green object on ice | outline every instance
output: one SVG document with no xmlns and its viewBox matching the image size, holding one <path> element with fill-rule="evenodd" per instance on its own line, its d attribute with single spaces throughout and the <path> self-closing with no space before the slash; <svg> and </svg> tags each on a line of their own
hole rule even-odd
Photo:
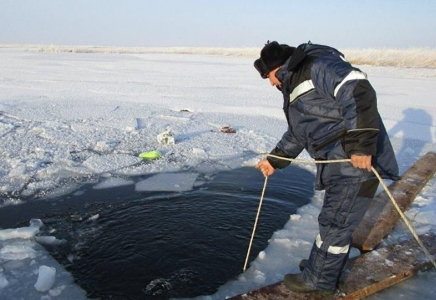
<svg viewBox="0 0 436 300">
<path fill-rule="evenodd" d="M 157 159 L 161 157 L 161 153 L 159 151 L 155 150 L 153 151 L 151 151 L 140 153 L 139 156 L 141 159 Z"/>
</svg>

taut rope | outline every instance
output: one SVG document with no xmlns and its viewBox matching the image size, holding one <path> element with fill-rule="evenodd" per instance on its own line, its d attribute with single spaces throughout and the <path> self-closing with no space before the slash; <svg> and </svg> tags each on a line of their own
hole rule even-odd
<svg viewBox="0 0 436 300">
<path fill-rule="evenodd" d="M 402 211 L 387 187 L 380 176 L 377 170 L 372 166 L 372 171 L 378 179 L 399 214 L 414 237 L 420 246 L 427 257 L 436 269 L 436 263 L 432 256 L 422 242 L 413 228 L 408 219 Z M 261 196 L 257 213 L 253 229 L 243 270 L 245 272 L 248 261 L 255 232 L 262 204 L 267 183 L 268 176 L 265 176 L 265 180 Z M 285 160 L 293 162 L 306 163 L 312 163 L 319 164 L 351 162 L 351 159 L 327 160 L 318 161 L 314 160 L 302 159 L 298 159 L 286 158 L 270 154 L 266 154 L 266 156 L 273 157 L 278 159 Z"/>
</svg>

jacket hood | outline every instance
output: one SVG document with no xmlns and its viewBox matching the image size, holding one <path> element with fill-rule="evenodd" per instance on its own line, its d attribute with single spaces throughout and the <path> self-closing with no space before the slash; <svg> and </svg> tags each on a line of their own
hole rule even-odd
<svg viewBox="0 0 436 300">
<path fill-rule="evenodd" d="M 332 55 L 344 57 L 342 53 L 336 49 L 328 46 L 309 43 L 300 44 L 295 50 L 291 56 L 285 61 L 280 70 L 276 73 L 276 77 L 283 83 L 290 77 L 293 72 L 297 70 L 303 61 L 307 56 L 315 56 Z"/>
</svg>

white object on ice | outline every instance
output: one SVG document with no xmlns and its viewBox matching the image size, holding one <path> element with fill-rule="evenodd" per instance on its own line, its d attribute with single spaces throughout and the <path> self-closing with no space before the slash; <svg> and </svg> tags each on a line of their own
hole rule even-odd
<svg viewBox="0 0 436 300">
<path fill-rule="evenodd" d="M 42 221 L 39 219 L 31 219 L 29 223 L 30 227 L 37 228 L 39 229 L 40 228 L 44 225 Z"/>
<path fill-rule="evenodd" d="M 27 239 L 31 238 L 35 236 L 35 234 L 39 232 L 39 229 L 35 227 L 20 227 L 22 228 L 0 230 L 0 240 L 5 240 L 17 238 Z"/>
<path fill-rule="evenodd" d="M 175 137 L 173 132 L 172 131 L 168 129 L 160 133 L 157 137 L 158 142 L 161 144 L 175 144 Z"/>
<path fill-rule="evenodd" d="M 7 245 L 0 249 L 0 259 L 7 260 L 23 260 L 29 258 L 34 258 L 36 257 L 36 253 L 34 249 L 30 246 L 22 244 L 19 244 L 15 245 Z"/>
<path fill-rule="evenodd" d="M 94 221 L 98 219 L 100 216 L 99 214 L 94 214 L 96 215 L 91 216 L 88 220 Z"/>
<path fill-rule="evenodd" d="M 39 228 L 43 226 L 43 224 L 41 220 L 37 219 L 32 219 L 30 222 L 30 226 L 28 227 L 24 227 L 13 229 L 8 229 L 0 230 L 0 241 L 3 240 L 8 240 L 17 238 L 28 239 L 29 239 L 33 237 L 38 233 L 39 233 Z"/>
<path fill-rule="evenodd" d="M 44 292 L 50 290 L 53 286 L 55 282 L 56 274 L 56 269 L 54 268 L 43 265 L 39 267 L 39 269 L 37 281 L 34 286 L 37 291 Z"/>
<path fill-rule="evenodd" d="M 53 236 L 36 236 L 35 239 L 38 243 L 45 245 L 57 246 L 60 245 L 65 242 L 64 240 L 60 240 Z"/>
</svg>

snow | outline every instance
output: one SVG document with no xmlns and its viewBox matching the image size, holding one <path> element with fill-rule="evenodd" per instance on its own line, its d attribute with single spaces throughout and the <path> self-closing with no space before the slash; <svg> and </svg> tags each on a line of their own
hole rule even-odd
<svg viewBox="0 0 436 300">
<path fill-rule="evenodd" d="M 57 197 L 71 193 L 80 193 L 80 183 L 85 179 L 99 189 L 134 184 L 137 191 L 187 191 L 201 184 L 201 174 L 253 165 L 274 147 L 286 128 L 281 95 L 259 76 L 252 66 L 252 59 L 237 57 L 161 54 L 40 53 L 12 49 L 0 49 L 0 70 L 0 155 L 0 206 L 20 204 L 25 197 Z M 378 105 L 394 147 L 402 173 L 420 157 L 429 151 L 436 151 L 436 69 L 424 69 L 362 66 L 378 94 Z M 0 299 L 86 299 L 86 293 L 73 283 L 72 276 L 46 252 L 40 243 L 55 247 L 63 242 L 48 236 L 38 236 L 42 221 L 30 220 L 29 227 L 0 230 Z M 323 192 L 316 192 L 311 202 L 303 207 L 272 235 L 269 244 L 249 266 L 239 277 L 226 283 L 214 295 L 202 296 L 197 299 L 222 299 L 281 280 L 286 273 L 298 271 L 298 262 L 307 256 L 317 233 L 317 217 L 322 205 Z M 436 232 L 435 180 L 431 179 L 406 214 L 418 232 Z M 419 275 L 368 299 L 395 299 L 415 295 L 414 299 L 434 299 L 436 274 L 434 270 Z M 400 238 L 411 236 L 400 222 L 384 243 L 394 243 Z M 137 157 L 140 152 L 158 150 L 163 157 L 150 161 L 142 161 Z M 157 137 L 163 132 L 172 132 L 175 143 L 159 143 Z M 227 134 L 219 131 L 222 125 L 231 126 L 237 133 Z M 135 182 L 127 178 L 138 175 L 144 179 Z M 314 165 L 304 165 L 306 169 L 315 173 Z M 310 158 L 304 151 L 300 158 Z M 360 255 L 355 248 L 352 255 Z"/>
</svg>

